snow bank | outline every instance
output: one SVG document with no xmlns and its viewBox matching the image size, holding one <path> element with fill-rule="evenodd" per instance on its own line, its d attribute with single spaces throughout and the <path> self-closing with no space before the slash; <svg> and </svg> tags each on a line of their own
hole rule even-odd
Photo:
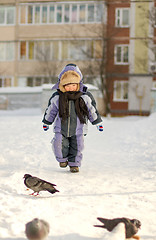
<svg viewBox="0 0 156 240">
<path fill-rule="evenodd" d="M 98 229 L 92 226 L 97 223 L 97 217 L 113 218 L 120 217 L 138 218 L 142 223 L 142 227 L 139 233 L 142 240 L 156 240 L 156 230 L 154 222 L 156 218 L 156 144 L 156 114 L 154 113 L 148 117 L 134 117 L 103 119 L 104 128 L 104 132 L 98 132 L 95 126 L 89 125 L 89 132 L 85 139 L 85 146 L 82 165 L 79 173 L 75 174 L 70 173 L 68 168 L 62 170 L 56 161 L 51 149 L 50 142 L 53 136 L 52 126 L 47 133 L 42 131 L 42 115 L 40 110 L 26 112 L 26 110 L 14 111 L 0 111 L 0 130 L 1 134 L 0 143 L 0 209 L 1 213 L 0 218 L 0 239 L 5 240 L 24 240 L 25 236 L 24 231 L 26 223 L 37 217 L 41 219 L 45 219 L 50 225 L 50 233 L 47 240 L 108 240 L 108 236 L 112 236 L 104 229 Z M 60 192 L 53 195 L 43 192 L 37 197 L 30 196 L 23 183 L 23 177 L 26 172 L 56 184 Z M 123 233 L 119 231 L 118 237 Z"/>
</svg>

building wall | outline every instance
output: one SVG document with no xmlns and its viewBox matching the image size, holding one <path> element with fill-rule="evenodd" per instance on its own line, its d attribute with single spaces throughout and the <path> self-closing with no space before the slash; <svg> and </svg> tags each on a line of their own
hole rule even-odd
<svg viewBox="0 0 156 240">
<path fill-rule="evenodd" d="M 130 39 L 129 41 L 130 28 L 128 27 L 116 27 L 116 9 L 119 8 L 129 8 L 131 4 L 123 2 L 120 3 L 116 1 L 111 1 L 108 5 L 108 12 L 107 17 L 108 15 L 108 20 L 107 27 L 108 25 L 107 34 L 108 38 L 107 47 L 107 60 L 108 58 L 107 65 L 107 75 L 108 73 L 107 81 L 111 83 L 110 86 L 111 107 L 111 111 L 112 115 L 122 115 L 127 113 L 128 107 L 128 99 L 127 101 L 119 100 L 114 100 L 114 82 L 117 81 L 128 81 L 128 77 L 127 74 L 129 71 L 129 65 L 115 64 L 115 54 L 114 50 L 116 45 L 121 45 L 125 44 L 129 45 Z"/>
<path fill-rule="evenodd" d="M 151 58 L 150 51 L 153 56 L 152 43 L 151 37 L 155 36 L 155 28 L 152 32 L 152 23 L 149 18 L 149 11 L 151 12 L 155 4 L 151 0 L 150 2 L 138 1 L 127 1 L 127 2 L 111 0 L 108 5 L 108 39 L 107 70 L 108 76 L 106 81 L 111 82 L 110 86 L 111 104 L 111 111 L 113 115 L 132 114 L 143 114 L 148 115 L 150 111 L 150 90 L 152 86 L 153 75 L 149 70 L 149 63 Z M 115 63 L 115 45 L 123 45 L 125 44 L 129 46 L 129 62 L 127 65 Z M 117 8 L 122 9 L 129 9 L 130 13 L 130 25 L 126 27 L 116 27 L 116 20 L 117 16 L 116 14 Z M 117 81 L 123 84 L 123 80 L 128 83 L 128 100 L 120 99 L 114 99 L 114 94 L 115 88 L 115 84 Z"/>
<path fill-rule="evenodd" d="M 149 56 L 150 40 L 149 42 L 148 38 L 150 35 L 150 27 L 148 19 L 148 14 L 150 7 L 150 3 L 144 3 L 140 1 L 141 2 L 131 3 L 131 5 L 132 11 L 135 18 L 135 24 L 131 29 L 131 39 L 132 37 L 131 43 L 130 41 L 133 51 L 133 55 L 131 55 L 131 73 L 135 75 L 134 76 L 130 76 L 129 79 L 129 102 L 128 107 L 129 111 L 135 111 L 135 112 L 139 111 L 140 115 L 143 112 L 148 113 L 150 109 L 150 90 L 152 86 L 152 76 L 149 75 Z"/>
</svg>

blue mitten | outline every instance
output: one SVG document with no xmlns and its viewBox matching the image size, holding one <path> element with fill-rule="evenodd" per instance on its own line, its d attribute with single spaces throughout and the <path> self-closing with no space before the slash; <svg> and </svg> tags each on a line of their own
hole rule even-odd
<svg viewBox="0 0 156 240">
<path fill-rule="evenodd" d="M 43 124 L 43 130 L 46 131 L 49 129 L 49 126 L 45 124 Z"/>
<path fill-rule="evenodd" d="M 96 125 L 96 126 L 99 131 L 103 131 L 103 125 L 100 123 Z"/>
</svg>

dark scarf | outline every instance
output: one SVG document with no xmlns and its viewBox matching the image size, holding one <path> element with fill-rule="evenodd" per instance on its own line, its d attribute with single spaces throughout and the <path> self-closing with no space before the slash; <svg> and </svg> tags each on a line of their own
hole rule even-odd
<svg viewBox="0 0 156 240">
<path fill-rule="evenodd" d="M 69 100 L 73 100 L 75 105 L 75 110 L 78 117 L 81 123 L 86 123 L 86 117 L 88 117 L 88 110 L 84 101 L 81 97 L 81 96 L 83 93 L 79 91 L 77 92 L 64 92 L 64 93 L 59 90 L 58 89 L 59 95 L 59 113 L 60 119 L 61 117 L 63 121 L 67 119 L 69 116 Z"/>
</svg>

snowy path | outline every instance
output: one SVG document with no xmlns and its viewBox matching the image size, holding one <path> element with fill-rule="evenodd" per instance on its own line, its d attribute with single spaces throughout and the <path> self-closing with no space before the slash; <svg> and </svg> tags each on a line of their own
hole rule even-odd
<svg viewBox="0 0 156 240">
<path fill-rule="evenodd" d="M 107 234 L 106 230 L 92 227 L 94 224 L 98 224 L 97 217 L 103 217 L 110 218 L 121 217 L 138 218 L 142 223 L 142 227 L 139 233 L 142 240 L 156 240 L 156 227 L 155 223 L 156 215 L 156 113 L 148 117 L 131 117 L 107 119 L 103 117 L 104 125 L 104 133 L 98 132 L 97 129 L 89 124 L 89 132 L 85 140 L 85 146 L 83 162 L 79 173 L 75 174 L 70 173 L 68 169 L 60 169 L 51 150 L 51 146 L 50 141 L 53 135 L 52 126 L 48 132 L 43 132 L 41 122 L 42 118 L 42 114 L 38 112 L 30 115 L 26 112 L 15 113 L 0 111 L 0 130 L 1 134 L 0 143 L 0 213 L 0 239 L 5 240 L 21 240 L 25 239 L 24 231 L 25 227 L 25 223 L 36 217 L 47 220 L 51 226 L 51 230 L 48 239 L 51 240 L 89 240 L 105 239 Z M 56 184 L 60 192 L 52 195 L 43 191 L 38 198 L 29 196 L 23 183 L 23 176 L 26 172 Z"/>
</svg>

